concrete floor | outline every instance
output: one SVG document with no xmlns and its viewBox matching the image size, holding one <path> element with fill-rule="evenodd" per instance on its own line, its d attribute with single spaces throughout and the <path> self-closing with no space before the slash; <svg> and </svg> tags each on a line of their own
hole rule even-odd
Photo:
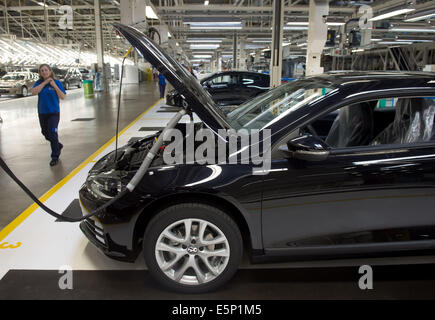
<svg viewBox="0 0 435 320">
<path fill-rule="evenodd" d="M 0 116 L 4 119 L 0 125 L 0 155 L 11 169 L 34 194 L 39 197 L 61 180 L 69 173 L 110 139 L 115 136 L 118 94 L 119 86 L 113 85 L 107 93 L 97 93 L 93 99 L 84 99 L 83 89 L 72 89 L 67 92 L 67 98 L 61 102 L 61 120 L 59 126 L 59 137 L 64 146 L 58 166 L 49 167 L 50 155 L 50 145 L 41 134 L 37 114 L 37 97 L 29 97 L 0 101 Z M 144 83 L 139 85 L 123 85 L 119 129 L 123 128 L 159 99 L 159 92 L 157 83 Z M 34 202 L 0 169 L 0 230 L 12 221 Z M 71 121 L 78 118 L 96 118 L 90 121 Z"/>
</svg>

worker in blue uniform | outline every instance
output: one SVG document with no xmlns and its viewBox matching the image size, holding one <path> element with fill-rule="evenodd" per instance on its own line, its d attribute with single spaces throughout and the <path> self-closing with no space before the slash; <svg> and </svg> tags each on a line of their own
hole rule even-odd
<svg viewBox="0 0 435 320">
<path fill-rule="evenodd" d="M 164 76 L 160 73 L 158 75 L 159 82 L 160 96 L 161 99 L 164 98 L 165 89 L 166 85 L 166 80 Z"/>
<path fill-rule="evenodd" d="M 39 80 L 34 85 L 32 89 L 32 95 L 38 95 L 38 113 L 42 134 L 44 135 L 45 139 L 49 141 L 51 146 L 51 157 L 50 166 L 54 166 L 58 163 L 60 154 L 63 147 L 58 138 L 58 126 L 60 118 L 60 112 L 59 99 L 65 99 L 66 93 L 60 81 L 55 79 L 54 73 L 51 67 L 45 63 L 39 66 Z"/>
</svg>

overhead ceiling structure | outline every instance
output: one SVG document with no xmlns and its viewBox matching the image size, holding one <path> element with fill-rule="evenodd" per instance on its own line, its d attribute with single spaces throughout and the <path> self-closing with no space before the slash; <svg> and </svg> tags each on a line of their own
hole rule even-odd
<svg viewBox="0 0 435 320">
<path fill-rule="evenodd" d="M 247 50 L 260 50 L 270 46 L 272 30 L 272 0 L 152 0 L 147 2 L 152 11 L 147 13 L 149 25 L 168 24 L 171 36 L 189 57 L 213 55 L 217 50 L 221 51 L 222 56 L 231 57 L 234 33 L 243 41 Z M 11 34 L 21 38 L 28 38 L 42 42 L 73 44 L 86 48 L 95 48 L 95 27 L 93 0 L 0 0 L 0 34 Z M 329 29 L 348 32 L 353 29 L 358 29 L 359 18 L 363 15 L 362 6 L 370 6 L 373 14 L 370 20 L 373 24 L 372 37 L 372 47 L 384 46 L 391 43 L 403 44 L 435 40 L 435 0 L 408 0 L 360 1 L 334 0 L 329 3 L 329 14 L 325 19 Z M 290 50 L 303 53 L 307 37 L 309 0 L 285 0 L 285 10 L 284 45 L 290 46 Z M 128 0 L 102 0 L 102 16 L 105 50 L 114 53 L 122 54 L 126 48 L 125 43 L 115 36 L 110 24 L 114 22 L 120 22 L 120 1 Z M 58 12 L 62 5 L 71 6 L 73 11 L 73 23 L 72 30 L 62 30 L 59 26 L 59 20 L 64 13 Z"/>
</svg>

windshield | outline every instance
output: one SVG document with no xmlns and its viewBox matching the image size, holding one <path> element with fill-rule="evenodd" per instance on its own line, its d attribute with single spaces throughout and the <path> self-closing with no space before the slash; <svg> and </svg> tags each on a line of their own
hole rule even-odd
<svg viewBox="0 0 435 320">
<path fill-rule="evenodd" d="M 290 114 L 301 107 L 317 99 L 333 89 L 331 83 L 326 81 L 322 81 L 318 79 L 308 79 L 295 81 L 278 87 L 245 103 L 227 115 L 228 121 L 233 128 L 237 130 L 242 129 L 262 129 L 269 126 L 273 123 Z"/>
<path fill-rule="evenodd" d="M 57 75 L 65 75 L 67 74 L 67 70 L 65 69 L 53 69 L 53 72 Z"/>
<path fill-rule="evenodd" d="M 25 75 L 23 74 L 7 74 L 2 77 L 2 80 L 23 80 L 25 79 Z"/>
</svg>

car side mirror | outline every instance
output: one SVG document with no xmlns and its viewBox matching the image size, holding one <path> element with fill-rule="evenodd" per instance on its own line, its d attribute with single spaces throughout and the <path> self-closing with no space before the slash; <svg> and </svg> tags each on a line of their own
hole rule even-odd
<svg viewBox="0 0 435 320">
<path fill-rule="evenodd" d="M 302 160 L 315 161 L 322 161 L 327 159 L 330 153 L 330 146 L 325 143 L 324 141 L 317 137 L 310 135 L 305 135 L 298 137 L 291 140 L 287 143 L 288 151 L 294 158 Z"/>
<path fill-rule="evenodd" d="M 206 88 L 210 87 L 211 83 L 210 81 L 207 81 L 203 82 L 202 86 L 205 88 Z"/>
</svg>

